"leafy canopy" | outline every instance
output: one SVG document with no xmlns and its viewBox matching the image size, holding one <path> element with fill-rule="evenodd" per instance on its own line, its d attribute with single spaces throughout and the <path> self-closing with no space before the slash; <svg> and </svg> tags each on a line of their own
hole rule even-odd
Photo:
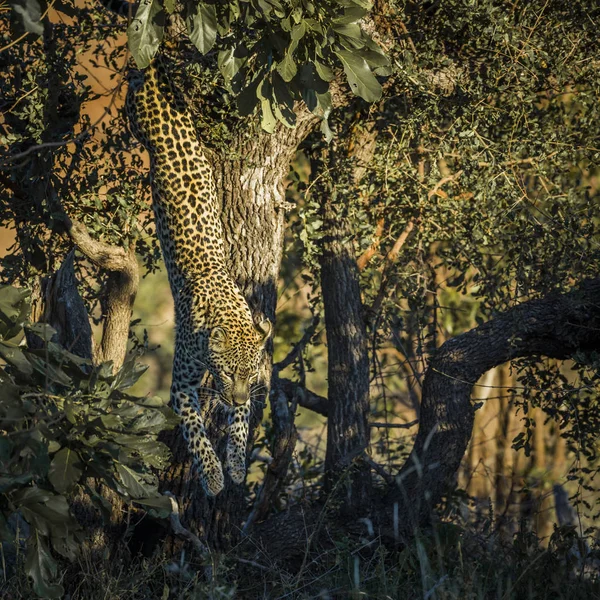
<svg viewBox="0 0 600 600">
<path fill-rule="evenodd" d="M 180 15 L 184 20 L 189 38 L 202 54 L 216 53 L 218 67 L 228 89 L 237 94 L 239 110 L 244 115 L 251 114 L 260 102 L 263 129 L 272 132 L 278 120 L 291 128 L 295 125 L 294 102 L 302 99 L 310 109 L 326 118 L 331 108 L 330 83 L 334 78 L 334 69 L 342 67 L 352 91 L 369 103 L 381 98 L 381 87 L 375 75 L 389 75 L 388 61 L 377 44 L 365 31 L 363 24 L 372 5 L 368 0 L 330 0 L 322 2 L 312 2 L 305 0 L 234 0 L 230 2 L 195 2 L 187 0 Z M 172 0 L 150 0 L 140 4 L 128 31 L 129 47 L 139 68 L 147 67 L 158 50 L 164 35 L 166 15 L 173 15 L 178 10 Z"/>
</svg>

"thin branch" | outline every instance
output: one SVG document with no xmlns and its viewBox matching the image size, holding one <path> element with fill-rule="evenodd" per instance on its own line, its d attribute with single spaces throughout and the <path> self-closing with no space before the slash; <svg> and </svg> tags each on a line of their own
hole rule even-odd
<svg viewBox="0 0 600 600">
<path fill-rule="evenodd" d="M 273 372 L 279 372 L 295 362 L 295 361 L 310 341 L 314 334 L 319 323 L 319 317 L 315 316 L 311 325 L 307 328 L 302 337 L 294 346 L 285 358 L 281 361 L 273 365 Z"/>
<path fill-rule="evenodd" d="M 381 242 L 381 237 L 383 233 L 384 225 L 384 219 L 380 218 L 377 224 L 376 230 L 371 244 L 367 250 L 357 259 L 357 266 L 360 272 L 364 269 L 375 255 L 379 249 Z"/>
<path fill-rule="evenodd" d="M 371 422 L 370 425 L 371 427 L 393 429 L 409 429 L 418 424 L 419 420 L 417 419 L 410 422 L 402 424 L 387 423 L 377 422 Z"/>
<path fill-rule="evenodd" d="M 288 398 L 292 398 L 296 395 L 299 406 L 306 408 L 323 416 L 328 416 L 329 412 L 329 404 L 327 398 L 319 395 L 303 387 L 299 383 L 283 378 L 278 378 L 278 384 Z"/>
</svg>

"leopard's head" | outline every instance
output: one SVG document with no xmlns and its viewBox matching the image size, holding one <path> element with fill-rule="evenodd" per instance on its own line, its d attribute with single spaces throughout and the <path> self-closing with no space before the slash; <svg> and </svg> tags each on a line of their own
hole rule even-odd
<svg viewBox="0 0 600 600">
<path fill-rule="evenodd" d="M 230 321 L 214 327 L 210 330 L 208 347 L 207 366 L 214 380 L 220 399 L 226 404 L 233 406 L 245 405 L 251 395 L 252 386 L 258 381 L 259 371 L 264 348 L 272 332 L 272 323 L 268 320 L 263 320 L 259 325 L 244 323 L 237 321 Z"/>
</svg>

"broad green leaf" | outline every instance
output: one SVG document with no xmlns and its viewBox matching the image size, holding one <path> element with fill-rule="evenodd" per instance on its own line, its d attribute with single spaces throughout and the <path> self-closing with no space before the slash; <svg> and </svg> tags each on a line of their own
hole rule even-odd
<svg viewBox="0 0 600 600">
<path fill-rule="evenodd" d="M 334 136 L 334 135 L 329 125 L 328 119 L 324 118 L 323 118 L 321 122 L 320 129 L 324 136 L 327 143 L 331 142 Z"/>
<path fill-rule="evenodd" d="M 298 73 L 297 80 L 304 89 L 311 89 L 318 93 L 325 93 L 328 91 L 329 87 L 328 83 L 320 78 L 314 65 L 309 63 L 310 64 L 303 64 Z"/>
<path fill-rule="evenodd" d="M 172 511 L 172 507 L 170 499 L 166 496 L 155 496 L 157 497 L 141 498 L 136 499 L 135 502 L 140 504 L 150 512 L 154 516 L 158 518 L 168 518 Z"/>
<path fill-rule="evenodd" d="M 288 47 L 287 53 L 293 54 L 298 46 L 299 42 L 304 36 L 307 30 L 306 24 L 303 21 L 296 25 L 292 28 L 291 35 L 291 41 Z"/>
<path fill-rule="evenodd" d="M 39 597 L 53 599 L 62 597 L 64 593 L 62 586 L 52 582 L 56 579 L 58 571 L 58 566 L 51 554 L 48 545 L 47 538 L 35 532 L 29 540 L 25 568 L 26 574 L 33 579 L 34 585 L 34 590 Z"/>
<path fill-rule="evenodd" d="M 273 133 L 277 122 L 277 120 L 273 113 L 271 106 L 271 101 L 267 99 L 263 99 L 261 102 L 261 125 L 262 129 L 269 133 Z"/>
<path fill-rule="evenodd" d="M 355 23 L 351 23 L 343 25 L 341 24 L 333 26 L 333 30 L 337 32 L 336 33 L 344 35 L 351 38 L 359 39 L 362 37 L 362 33 L 361 29 L 359 25 Z"/>
<path fill-rule="evenodd" d="M 116 469 L 120 477 L 123 486 L 128 495 L 135 499 L 147 497 L 151 494 L 150 489 L 142 483 L 138 474 L 127 466 L 116 462 Z"/>
<path fill-rule="evenodd" d="M 162 430 L 166 422 L 166 417 L 162 412 L 149 409 L 145 411 L 131 422 L 128 427 L 129 431 L 136 432 L 158 432 Z"/>
<path fill-rule="evenodd" d="M 236 48 L 229 48 L 219 52 L 217 60 L 218 67 L 225 80 L 228 82 L 232 80 L 246 61 L 246 57 L 238 58 L 235 55 Z"/>
<path fill-rule="evenodd" d="M 29 355 L 29 359 L 34 368 L 47 379 L 52 382 L 62 385 L 67 386 L 71 384 L 71 379 L 61 368 L 57 367 L 46 361 L 32 352 Z"/>
<path fill-rule="evenodd" d="M 29 290 L 22 288 L 16 288 L 12 286 L 0 286 L 0 334 L 5 339 L 9 339 L 19 333 L 30 312 L 29 298 L 30 294 Z"/>
<path fill-rule="evenodd" d="M 26 357 L 22 350 L 18 347 L 8 343 L 0 342 L 0 355 L 4 360 L 18 369 L 22 374 L 27 375 L 33 374 L 33 367 L 30 361 Z"/>
<path fill-rule="evenodd" d="M 11 498 L 15 505 L 27 505 L 38 502 L 46 502 L 52 495 L 52 493 L 41 489 L 34 485 L 34 486 L 22 489 L 12 495 Z"/>
<path fill-rule="evenodd" d="M 382 89 L 379 83 L 371 71 L 365 59 L 352 52 L 339 50 L 334 53 L 339 57 L 342 62 L 349 85 L 354 93 L 368 102 L 375 102 L 381 98 Z"/>
<path fill-rule="evenodd" d="M 83 466 L 77 453 L 69 448 L 62 448 L 53 458 L 51 462 L 48 474 L 49 479 L 56 491 L 60 493 L 64 493 L 70 490 L 79 480 L 83 472 L 82 468 Z"/>
<path fill-rule="evenodd" d="M 141 363 L 137 363 L 134 358 L 133 359 L 127 360 L 115 376 L 115 379 L 112 385 L 112 389 L 123 390 L 132 387 L 147 370 L 148 366 Z"/>
<path fill-rule="evenodd" d="M 25 326 L 25 330 L 33 333 L 45 342 L 50 342 L 53 336 L 57 333 L 56 330 L 49 325 L 45 323 L 33 323 Z"/>
<path fill-rule="evenodd" d="M 276 101 L 274 104 L 274 111 L 277 118 L 285 125 L 292 128 L 296 125 L 296 115 L 294 111 L 294 101 L 284 80 L 277 72 L 274 72 L 272 76 L 273 84 L 273 89 Z"/>
<path fill-rule="evenodd" d="M 263 82 L 264 72 L 255 77 L 255 79 L 242 91 L 237 98 L 238 109 L 241 115 L 244 116 L 250 115 L 254 110 L 259 100 L 257 93 L 258 86 Z"/>
<path fill-rule="evenodd" d="M 0 477 L 0 494 L 6 494 L 10 491 L 16 488 L 20 488 L 27 485 L 32 481 L 34 477 L 34 473 L 25 473 L 12 477 L 10 476 Z"/>
<path fill-rule="evenodd" d="M 285 82 L 289 82 L 296 76 L 297 72 L 297 67 L 295 62 L 293 58 L 289 52 L 286 52 L 283 59 L 277 64 L 276 69 Z"/>
<path fill-rule="evenodd" d="M 164 407 L 168 404 L 168 400 L 164 399 L 159 396 L 152 396 L 141 399 L 139 402 L 140 405 L 151 408 L 159 408 Z"/>
<path fill-rule="evenodd" d="M 368 13 L 368 9 L 364 7 L 354 6 L 345 8 L 343 15 L 332 20 L 335 25 L 342 25 L 356 23 Z"/>
<path fill-rule="evenodd" d="M 151 62 L 155 55 L 162 40 L 164 32 L 164 22 L 165 14 L 160 0 L 141 0 L 135 15 L 127 31 L 129 48 L 134 58 L 138 68 L 146 68 Z"/>
<path fill-rule="evenodd" d="M 191 41 L 202 54 L 205 54 L 211 50 L 215 43 L 217 34 L 217 26 L 216 9 L 214 5 L 188 0 L 186 7 L 187 11 L 186 22 L 187 31 Z"/>
<path fill-rule="evenodd" d="M 334 77 L 334 74 L 332 69 L 318 61 L 315 60 L 314 63 L 317 73 L 322 80 L 328 82 L 332 81 Z"/>
</svg>

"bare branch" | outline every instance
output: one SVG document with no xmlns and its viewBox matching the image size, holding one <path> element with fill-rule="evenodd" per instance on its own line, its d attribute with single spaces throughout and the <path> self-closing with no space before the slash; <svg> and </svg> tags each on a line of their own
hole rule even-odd
<svg viewBox="0 0 600 600">
<path fill-rule="evenodd" d="M 323 416 L 328 416 L 329 412 L 329 404 L 327 398 L 316 394 L 305 388 L 299 383 L 283 378 L 279 378 L 277 383 L 288 398 L 297 397 L 298 405 L 304 408 L 306 408 Z"/>
<path fill-rule="evenodd" d="M 273 370 L 277 372 L 281 371 L 294 362 L 303 351 L 314 335 L 319 323 L 319 317 L 315 316 L 311 325 L 307 328 L 302 337 L 294 346 L 293 348 L 283 360 L 273 365 Z"/>
</svg>

